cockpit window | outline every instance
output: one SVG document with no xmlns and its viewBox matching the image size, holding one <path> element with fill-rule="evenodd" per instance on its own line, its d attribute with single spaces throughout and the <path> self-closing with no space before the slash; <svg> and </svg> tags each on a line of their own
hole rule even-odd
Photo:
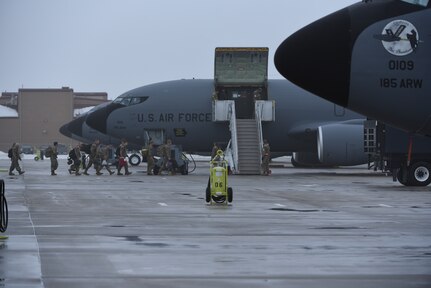
<svg viewBox="0 0 431 288">
<path fill-rule="evenodd" d="M 419 5 L 425 7 L 428 5 L 429 1 L 430 0 L 401 0 L 401 1 L 416 5 Z"/>
<path fill-rule="evenodd" d="M 118 97 L 112 102 L 114 103 L 126 106 L 136 105 L 141 103 L 145 101 L 149 98 L 148 96 L 132 97 L 120 97 L 122 96 Z"/>
<path fill-rule="evenodd" d="M 124 97 L 120 103 L 121 104 L 127 106 L 131 103 L 130 102 L 131 98 L 126 97 L 125 99 Z"/>
<path fill-rule="evenodd" d="M 135 105 L 141 103 L 147 99 L 149 97 L 133 97 L 130 102 L 130 105 Z"/>
<path fill-rule="evenodd" d="M 119 102 L 120 104 L 123 99 L 123 97 L 117 97 L 114 101 L 113 99 L 113 103 L 117 103 L 118 104 Z"/>
</svg>

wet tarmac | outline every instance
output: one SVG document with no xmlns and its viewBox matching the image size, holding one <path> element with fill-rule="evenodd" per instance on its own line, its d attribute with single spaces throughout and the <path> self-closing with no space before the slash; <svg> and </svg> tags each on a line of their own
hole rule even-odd
<svg viewBox="0 0 431 288">
<path fill-rule="evenodd" d="M 199 162 L 196 171 L 186 176 L 146 176 L 144 165 L 133 167 L 131 176 L 102 175 L 80 176 L 68 175 L 65 160 L 60 160 L 59 176 L 49 176 L 49 161 L 24 160 L 23 166 L 26 173 L 22 176 L 8 176 L 5 171 L 10 163 L 4 158 L 0 163 L 0 177 L 6 181 L 6 195 L 9 205 L 9 227 L 5 234 L 10 238 L 0 241 L 0 287 L 60 287 L 64 288 L 91 287 L 248 287 L 431 287 L 431 187 L 409 188 L 393 182 L 391 178 L 360 167 L 316 170 L 292 168 L 288 163 L 278 162 L 271 176 L 231 176 L 228 181 L 234 192 L 234 200 L 232 206 L 206 205 L 204 199 L 209 172 L 207 162 Z"/>
</svg>

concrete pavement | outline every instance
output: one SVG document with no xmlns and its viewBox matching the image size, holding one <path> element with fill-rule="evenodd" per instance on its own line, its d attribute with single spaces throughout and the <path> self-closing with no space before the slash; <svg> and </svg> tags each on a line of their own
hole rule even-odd
<svg viewBox="0 0 431 288">
<path fill-rule="evenodd" d="M 81 176 L 68 175 L 65 160 L 60 160 L 59 176 L 50 176 L 49 162 L 24 159 L 23 166 L 26 173 L 22 176 L 8 176 L 6 172 L 0 172 L 0 177 L 6 181 L 6 194 L 9 205 L 9 227 L 6 233 L 10 239 L 0 241 L 0 287 L 236 287 L 431 287 L 431 187 L 417 188 L 404 187 L 377 173 L 368 171 L 363 167 L 332 169 L 294 169 L 287 163 L 278 163 L 286 168 L 274 168 L 272 176 L 231 176 L 229 180 L 234 192 L 233 206 L 207 206 L 204 201 L 206 184 L 208 179 L 208 162 L 199 162 L 195 172 L 186 176 L 147 176 L 144 172 L 145 166 L 132 167 L 132 176 L 101 175 Z M 10 162 L 4 158 L 0 163 L 0 168 L 8 168 Z"/>
</svg>

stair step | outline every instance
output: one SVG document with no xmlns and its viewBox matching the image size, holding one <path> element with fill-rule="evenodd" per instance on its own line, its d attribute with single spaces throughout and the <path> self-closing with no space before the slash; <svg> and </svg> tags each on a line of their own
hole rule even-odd
<svg viewBox="0 0 431 288">
<path fill-rule="evenodd" d="M 259 142 L 258 144 L 259 138 L 256 121 L 255 119 L 237 119 L 237 133 L 238 155 L 238 166 L 239 174 L 252 175 L 260 175 L 260 153 Z"/>
</svg>

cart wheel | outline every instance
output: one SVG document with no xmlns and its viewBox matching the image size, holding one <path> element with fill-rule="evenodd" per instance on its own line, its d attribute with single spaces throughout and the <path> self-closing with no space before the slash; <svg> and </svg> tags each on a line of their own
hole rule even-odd
<svg viewBox="0 0 431 288">
<path fill-rule="evenodd" d="M 35 156 L 34 159 L 36 161 L 40 160 L 41 159 L 37 156 Z"/>
<path fill-rule="evenodd" d="M 206 189 L 206 196 L 205 198 L 207 203 L 210 203 L 211 201 L 211 194 L 210 189 L 208 186 Z"/>
<path fill-rule="evenodd" d="M 232 187 L 228 187 L 228 191 L 227 189 L 228 195 L 228 203 L 231 203 L 233 200 L 233 191 Z"/>
<path fill-rule="evenodd" d="M 220 196 L 214 195 L 213 197 L 212 195 L 212 199 L 215 203 L 219 204 L 222 204 L 226 202 L 226 197 L 224 196 Z"/>
<path fill-rule="evenodd" d="M 135 154 L 132 154 L 134 155 L 129 156 L 129 161 L 132 166 L 137 166 L 141 163 L 141 159 L 139 155 Z"/>
</svg>

